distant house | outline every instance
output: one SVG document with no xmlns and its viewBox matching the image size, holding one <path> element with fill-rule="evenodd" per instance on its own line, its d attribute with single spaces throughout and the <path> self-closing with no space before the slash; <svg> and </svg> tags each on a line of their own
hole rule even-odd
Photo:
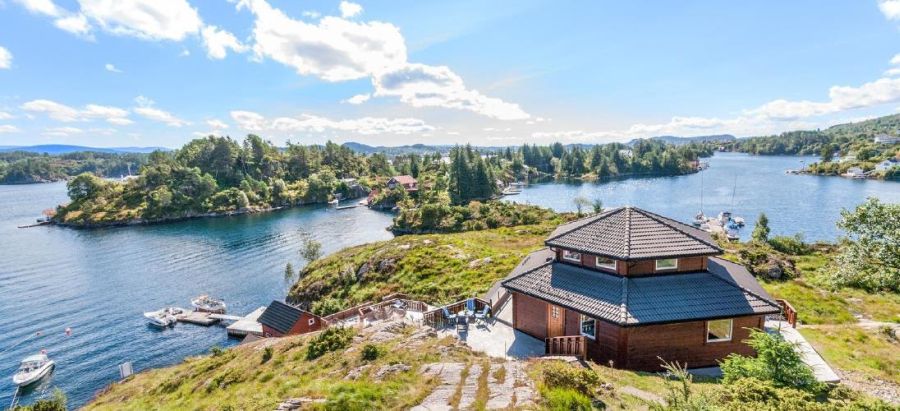
<svg viewBox="0 0 900 411">
<path fill-rule="evenodd" d="M 750 329 L 763 329 L 766 315 L 780 313 L 780 304 L 762 288 L 746 267 L 717 257 L 724 252 L 707 232 L 635 207 L 622 207 L 560 225 L 545 242 L 546 248 L 529 254 L 501 284 L 512 294 L 512 324 L 515 329 L 545 341 L 548 355 L 568 355 L 553 347 L 582 346 L 585 357 L 599 364 L 611 364 L 617 368 L 654 371 L 660 369 L 661 359 L 697 367 L 714 366 L 730 354 L 754 355 L 753 349 L 746 343 Z"/>
<path fill-rule="evenodd" d="M 279 337 L 289 335 L 299 335 L 319 330 L 325 326 L 325 322 L 321 317 L 283 302 L 273 300 L 260 317 L 258 321 L 262 326 L 264 337 Z"/>
<path fill-rule="evenodd" d="M 875 143 L 886 144 L 894 144 L 900 142 L 900 137 L 890 135 L 886 134 L 880 134 L 875 136 L 874 141 Z"/>
<path fill-rule="evenodd" d="M 851 167 L 842 175 L 849 178 L 865 178 L 865 173 L 863 169 L 859 167 Z"/>
<path fill-rule="evenodd" d="M 900 161 L 899 163 L 896 158 L 890 158 L 879 163 L 875 166 L 875 170 L 880 171 L 885 171 L 897 166 L 900 165 Z"/>
<path fill-rule="evenodd" d="M 633 151 L 630 149 L 620 149 L 618 152 L 621 157 L 625 157 L 629 158 L 633 157 Z"/>
<path fill-rule="evenodd" d="M 401 175 L 393 177 L 388 181 L 387 186 L 389 189 L 393 189 L 401 185 L 407 192 L 413 192 L 418 190 L 417 180 L 411 176 L 407 175 Z"/>
</svg>

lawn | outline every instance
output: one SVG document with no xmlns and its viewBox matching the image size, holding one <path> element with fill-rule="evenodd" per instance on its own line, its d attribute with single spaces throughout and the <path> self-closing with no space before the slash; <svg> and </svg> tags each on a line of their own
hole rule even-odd
<svg viewBox="0 0 900 411">
<path fill-rule="evenodd" d="M 895 384 L 900 384 L 900 341 L 891 338 L 879 330 L 865 329 L 858 326 L 838 326 L 834 327 L 810 328 L 800 328 L 799 330 L 822 356 L 834 367 L 844 370 L 860 372 L 866 376 L 872 377 L 891 382 Z"/>
</svg>

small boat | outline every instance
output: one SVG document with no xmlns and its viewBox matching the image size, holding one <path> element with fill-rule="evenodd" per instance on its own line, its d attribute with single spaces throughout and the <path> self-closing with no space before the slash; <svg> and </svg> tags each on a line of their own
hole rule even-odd
<svg viewBox="0 0 900 411">
<path fill-rule="evenodd" d="M 701 211 L 696 214 L 692 223 L 694 227 L 700 227 L 707 222 L 707 218 L 705 216 L 702 211 Z"/>
<path fill-rule="evenodd" d="M 745 221 L 743 217 L 733 217 L 732 220 L 736 226 L 740 228 L 745 226 Z"/>
<path fill-rule="evenodd" d="M 338 199 L 334 199 L 330 201 L 329 200 L 328 205 L 333 206 L 337 206 L 339 204 L 339 200 Z"/>
<path fill-rule="evenodd" d="M 55 365 L 54 361 L 50 360 L 46 354 L 42 353 L 29 356 L 22 360 L 20 367 L 12 378 L 13 383 L 19 387 L 24 387 L 38 381 L 51 372 Z"/>
<path fill-rule="evenodd" d="M 174 326 L 177 320 L 176 315 L 181 313 L 181 310 L 176 308 L 167 308 L 157 311 L 145 312 L 144 315 L 150 325 L 159 328 L 165 328 Z"/>
<path fill-rule="evenodd" d="M 226 310 L 226 305 L 224 301 L 225 300 L 213 298 L 207 295 L 201 295 L 191 300 L 192 305 L 196 311 L 225 314 Z"/>
<path fill-rule="evenodd" d="M 736 229 L 732 229 L 730 228 L 726 230 L 726 238 L 730 241 L 738 241 L 740 238 L 738 233 Z"/>
<path fill-rule="evenodd" d="M 36 219 L 36 222 L 40 224 L 47 223 L 49 223 L 51 220 L 49 216 L 41 216 Z"/>
<path fill-rule="evenodd" d="M 724 225 L 728 223 L 731 219 L 732 215 L 730 211 L 723 211 L 721 212 L 720 212 L 717 218 L 722 225 Z"/>
</svg>

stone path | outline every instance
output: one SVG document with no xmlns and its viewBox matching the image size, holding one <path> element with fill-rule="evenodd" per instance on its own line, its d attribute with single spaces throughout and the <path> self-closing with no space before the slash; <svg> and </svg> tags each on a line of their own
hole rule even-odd
<svg viewBox="0 0 900 411">
<path fill-rule="evenodd" d="M 457 390 L 461 393 L 458 408 L 461 410 L 472 409 L 479 389 L 479 379 L 487 372 L 487 381 L 488 399 L 485 409 L 507 409 L 513 407 L 525 407 L 534 405 L 535 393 L 533 384 L 526 374 L 521 362 L 515 361 L 509 361 L 502 363 L 492 363 L 489 368 L 485 369 L 482 364 L 477 363 L 470 366 L 465 381 L 461 377 L 466 365 L 461 363 L 436 363 L 423 366 L 421 372 L 425 376 L 437 376 L 441 384 L 425 398 L 422 403 L 411 409 L 415 411 L 425 411 L 452 410 L 450 402 Z M 502 381 L 498 381 L 495 375 L 501 367 L 505 369 Z"/>
</svg>

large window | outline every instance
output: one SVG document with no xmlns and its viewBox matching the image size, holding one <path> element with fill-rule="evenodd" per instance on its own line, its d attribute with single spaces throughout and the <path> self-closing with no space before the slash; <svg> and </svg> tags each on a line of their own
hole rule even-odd
<svg viewBox="0 0 900 411">
<path fill-rule="evenodd" d="M 608 269 L 612 270 L 616 270 L 616 261 L 607 257 L 597 256 L 596 259 L 596 266 L 600 268 Z"/>
<path fill-rule="evenodd" d="M 577 252 L 567 250 L 563 250 L 562 255 L 565 260 L 573 261 L 577 262 L 581 262 L 581 254 Z"/>
<path fill-rule="evenodd" d="M 581 335 L 594 339 L 596 334 L 596 320 L 581 314 L 580 319 L 580 331 Z"/>
<path fill-rule="evenodd" d="M 655 270 L 672 270 L 677 269 L 678 261 L 677 259 L 659 259 L 655 261 Z"/>
<path fill-rule="evenodd" d="M 724 319 L 722 320 L 713 320 L 707 322 L 707 342 L 716 342 L 731 341 L 732 337 L 732 333 L 733 319 Z"/>
</svg>

